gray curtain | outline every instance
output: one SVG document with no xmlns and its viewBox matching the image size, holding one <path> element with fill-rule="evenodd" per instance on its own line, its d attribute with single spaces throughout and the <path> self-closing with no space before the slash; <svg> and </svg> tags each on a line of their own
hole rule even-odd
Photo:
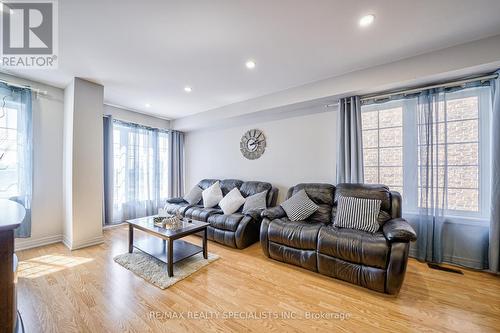
<svg viewBox="0 0 500 333">
<path fill-rule="evenodd" d="M 184 193 L 184 133 L 182 132 L 170 130 L 169 133 L 169 138 L 168 142 L 169 146 L 168 151 L 169 157 L 168 161 L 169 165 L 168 182 L 168 194 L 170 198 L 182 196 Z"/>
<path fill-rule="evenodd" d="M 103 224 L 112 224 L 113 212 L 113 188 L 114 184 L 113 177 L 114 168 L 113 163 L 113 120 L 112 116 L 107 116 L 103 118 L 103 139 L 104 145 L 103 149 L 104 155 L 104 195 Z"/>
<path fill-rule="evenodd" d="M 364 179 L 363 172 L 362 132 L 361 117 L 361 108 L 360 99 L 357 95 L 353 97 L 345 98 L 339 100 L 338 120 L 337 171 L 337 183 L 363 183 Z"/>
<path fill-rule="evenodd" d="M 0 82 L 0 118 L 3 118 L 0 127 L 4 127 L 0 136 L 0 198 L 7 198 L 20 204 L 26 209 L 26 215 L 20 226 L 15 231 L 15 237 L 22 238 L 27 238 L 31 236 L 31 207 L 32 193 L 33 173 L 32 98 L 31 90 L 9 86 Z M 15 126 L 15 130 L 10 130 L 11 126 Z"/>
<path fill-rule="evenodd" d="M 500 78 L 491 81 L 493 100 L 493 105 L 491 119 L 491 146 L 492 144 L 491 153 L 492 166 L 491 173 L 491 207 L 490 220 L 489 243 L 489 270 L 498 273 L 500 272 L 500 130 Z M 500 70 L 496 73 L 500 75 Z"/>
</svg>

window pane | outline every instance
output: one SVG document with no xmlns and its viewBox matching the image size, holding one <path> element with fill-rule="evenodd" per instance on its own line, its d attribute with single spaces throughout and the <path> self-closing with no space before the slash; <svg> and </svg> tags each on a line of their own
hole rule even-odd
<svg viewBox="0 0 500 333">
<path fill-rule="evenodd" d="M 364 130 L 367 129 L 374 129 L 378 128 L 378 111 L 372 111 L 368 112 L 362 112 L 362 127 Z"/>
<path fill-rule="evenodd" d="M 380 183 L 386 185 L 390 187 L 395 186 L 402 186 L 403 184 L 403 168 L 401 167 L 383 167 L 385 168 L 380 168 Z"/>
<path fill-rule="evenodd" d="M 4 107 L 0 113 L 4 116 L 0 118 L 0 198 L 7 198 L 19 195 L 21 190 L 20 178 L 22 173 L 19 157 L 18 149 L 25 149 L 21 142 L 18 142 L 18 131 L 17 116 L 18 110 L 10 108 Z"/>
<path fill-rule="evenodd" d="M 402 126 L 402 107 L 397 108 L 382 110 L 379 113 L 379 126 L 380 128 L 389 127 Z"/>
<path fill-rule="evenodd" d="M 470 143 L 468 144 L 451 144 L 447 146 L 447 150 L 448 165 L 478 165 L 479 160 L 478 157 L 479 153 L 478 152 L 478 143 Z"/>
<path fill-rule="evenodd" d="M 419 186 L 431 188 L 436 186 L 440 187 L 444 187 L 445 181 L 446 180 L 445 169 L 444 167 L 438 167 L 428 168 L 421 166 L 418 171 L 419 181 L 420 179 Z"/>
<path fill-rule="evenodd" d="M 403 149 L 402 147 L 398 147 L 396 148 L 382 148 L 378 151 L 380 151 L 380 166 L 402 166 L 403 162 Z"/>
<path fill-rule="evenodd" d="M 444 198 L 443 188 L 424 188 L 418 187 L 418 203 L 419 207 L 432 209 L 433 207 L 442 208 L 446 208 L 443 206 Z"/>
<path fill-rule="evenodd" d="M 399 127 L 395 128 L 381 129 L 379 133 L 380 147 L 402 146 L 403 142 L 402 127 Z"/>
<path fill-rule="evenodd" d="M 363 138 L 363 147 L 366 148 L 377 147 L 378 145 L 378 130 L 367 130 L 362 132 Z"/>
<path fill-rule="evenodd" d="M 378 167 L 365 167 L 364 170 L 364 179 L 365 183 L 368 183 L 375 184 L 379 183 L 378 178 Z"/>
<path fill-rule="evenodd" d="M 363 150 L 364 164 L 366 166 L 377 166 L 378 164 L 378 149 L 376 148 L 367 148 Z"/>
<path fill-rule="evenodd" d="M 448 187 L 455 188 L 460 188 L 479 189 L 479 176 L 478 167 L 451 167 L 451 165 L 448 169 Z"/>
<path fill-rule="evenodd" d="M 446 137 L 448 143 L 467 142 L 473 142 L 478 141 L 478 120 L 476 119 L 474 120 L 460 121 L 448 122 L 447 125 L 447 139 Z"/>
<path fill-rule="evenodd" d="M 463 98 L 459 99 L 449 100 L 447 103 L 447 121 L 454 120 L 469 119 L 474 118 L 478 118 L 479 114 L 478 113 L 478 96 Z"/>
<path fill-rule="evenodd" d="M 479 194 L 478 190 L 464 189 L 448 189 L 448 202 L 447 209 L 450 210 L 476 211 L 480 210 L 479 209 Z"/>
</svg>

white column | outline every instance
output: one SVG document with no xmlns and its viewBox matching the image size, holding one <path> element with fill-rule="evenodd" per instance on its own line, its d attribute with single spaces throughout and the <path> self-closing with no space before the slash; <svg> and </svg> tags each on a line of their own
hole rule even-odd
<svg viewBox="0 0 500 333">
<path fill-rule="evenodd" d="M 63 243 L 72 250 L 98 244 L 103 242 L 102 226 L 103 210 L 103 93 L 104 86 L 78 78 L 74 78 L 64 91 L 64 143 L 63 176 L 64 216 Z"/>
</svg>

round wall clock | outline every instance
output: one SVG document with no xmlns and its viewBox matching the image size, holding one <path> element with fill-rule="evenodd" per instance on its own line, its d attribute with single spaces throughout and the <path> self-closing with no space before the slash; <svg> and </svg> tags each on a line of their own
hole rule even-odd
<svg viewBox="0 0 500 333">
<path fill-rule="evenodd" d="M 240 144 L 240 150 L 244 157 L 251 160 L 257 159 L 264 153 L 266 146 L 266 139 L 264 134 L 260 130 L 256 129 L 251 129 L 244 134 L 241 139 Z"/>
</svg>

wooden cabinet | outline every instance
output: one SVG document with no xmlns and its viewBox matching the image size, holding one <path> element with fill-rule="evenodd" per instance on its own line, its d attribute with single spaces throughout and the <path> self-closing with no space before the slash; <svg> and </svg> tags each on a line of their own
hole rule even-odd
<svg viewBox="0 0 500 333">
<path fill-rule="evenodd" d="M 17 258 L 14 252 L 14 231 L 20 224 L 23 220 L 25 215 L 25 210 L 20 204 L 7 200 L 0 200 L 0 333 L 9 333 L 19 331 L 17 312 L 17 295 L 16 291 L 17 277 Z"/>
</svg>

